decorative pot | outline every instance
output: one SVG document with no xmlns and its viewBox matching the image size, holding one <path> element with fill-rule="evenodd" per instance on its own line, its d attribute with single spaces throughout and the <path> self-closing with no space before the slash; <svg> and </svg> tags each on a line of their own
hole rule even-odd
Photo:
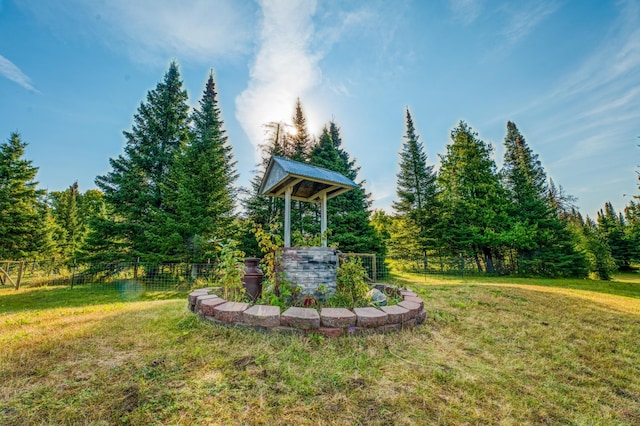
<svg viewBox="0 0 640 426">
<path fill-rule="evenodd" d="M 256 301 L 261 295 L 262 290 L 263 272 L 258 268 L 259 258 L 245 258 L 244 261 L 245 269 L 245 273 L 242 281 L 247 295 L 251 300 Z"/>
</svg>

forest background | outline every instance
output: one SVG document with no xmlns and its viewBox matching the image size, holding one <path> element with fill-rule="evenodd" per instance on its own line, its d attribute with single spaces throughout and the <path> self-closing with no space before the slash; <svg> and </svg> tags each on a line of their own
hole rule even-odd
<svg viewBox="0 0 640 426">
<path fill-rule="evenodd" d="M 329 120 L 317 136 L 309 133 L 301 99 L 295 103 L 291 122 L 265 122 L 265 139 L 262 149 L 262 163 L 258 165 L 250 188 L 237 188 L 236 162 L 224 128 L 213 72 L 209 76 L 197 108 L 190 109 L 177 62 L 173 62 L 155 89 L 149 91 L 134 116 L 132 129 L 123 132 L 126 142 L 123 154 L 109 160 L 111 171 L 95 178 L 97 188 L 82 192 L 75 181 L 64 191 L 45 192 L 35 180 L 37 166 L 23 156 L 26 142 L 15 132 L 0 147 L 0 260 L 58 258 L 70 263 L 132 261 L 199 262 L 215 260 L 221 245 L 233 240 L 249 256 L 260 256 L 253 233 L 256 225 L 276 230 L 282 219 L 282 201 L 261 196 L 257 191 L 269 157 L 276 155 L 334 170 L 359 183 L 359 188 L 329 201 L 329 242 L 344 252 L 372 253 L 392 259 L 419 259 L 425 266 L 434 259 L 472 259 L 479 272 L 544 276 L 569 276 L 608 279 L 615 270 L 630 270 L 640 257 L 640 206 L 633 200 L 619 213 L 607 200 L 595 218 L 585 217 L 575 207 L 575 199 L 547 177 L 543 165 L 513 122 L 506 122 L 503 166 L 499 171 L 493 158 L 493 148 L 462 120 L 452 131 L 445 153 L 440 154 L 440 169 L 435 171 L 417 131 L 410 109 L 406 109 L 404 134 L 401 142 L 393 212 L 371 211 L 371 199 L 358 175 L 360 167 L 345 148 L 336 119 Z M 295 245 L 309 245 L 319 234 L 319 211 L 316 205 L 295 203 L 292 224 Z"/>
</svg>

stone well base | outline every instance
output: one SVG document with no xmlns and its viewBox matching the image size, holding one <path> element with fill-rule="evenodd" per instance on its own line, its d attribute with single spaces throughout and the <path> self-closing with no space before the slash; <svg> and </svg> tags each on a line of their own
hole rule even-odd
<svg viewBox="0 0 640 426">
<path fill-rule="evenodd" d="M 306 334 L 316 333 L 328 337 L 394 332 L 414 327 L 423 323 L 426 319 L 424 304 L 417 294 L 408 290 L 400 290 L 403 300 L 399 304 L 378 308 L 371 307 L 357 308 L 351 310 L 343 308 L 322 308 L 320 312 L 312 308 L 291 307 L 282 313 L 277 306 L 257 305 L 251 306 L 247 303 L 229 302 L 217 296 L 210 295 L 211 288 L 203 288 L 190 293 L 188 297 L 188 308 L 205 319 L 221 325 L 242 327 L 261 331 Z"/>
<path fill-rule="evenodd" d="M 302 294 L 318 295 L 318 290 L 321 285 L 325 286 L 326 292 L 330 295 L 334 294 L 336 290 L 336 275 L 338 258 L 336 249 L 325 247 L 285 247 L 283 253 L 282 258 L 285 278 L 293 284 L 300 287 Z"/>
</svg>

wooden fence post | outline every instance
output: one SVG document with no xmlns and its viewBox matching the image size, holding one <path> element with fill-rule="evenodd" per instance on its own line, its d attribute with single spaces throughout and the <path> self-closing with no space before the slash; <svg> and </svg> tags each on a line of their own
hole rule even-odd
<svg viewBox="0 0 640 426">
<path fill-rule="evenodd" d="M 21 281 L 24 269 L 25 263 L 24 261 L 20 261 L 19 264 L 18 274 L 16 282 L 16 290 L 18 290 L 20 286 Z"/>
<path fill-rule="evenodd" d="M 0 282 L 2 286 L 4 286 L 6 282 L 6 277 L 5 272 L 7 269 L 6 263 L 5 262 L 1 262 L 3 263 L 0 263 Z"/>
<path fill-rule="evenodd" d="M 372 254 L 372 266 L 373 280 L 372 280 L 374 283 L 377 282 L 377 276 L 376 259 L 376 255 L 374 254 Z"/>
</svg>

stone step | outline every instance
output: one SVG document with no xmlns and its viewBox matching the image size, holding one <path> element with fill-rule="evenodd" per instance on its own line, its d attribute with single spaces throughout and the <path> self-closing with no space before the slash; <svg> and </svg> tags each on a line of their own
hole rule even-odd
<svg viewBox="0 0 640 426">
<path fill-rule="evenodd" d="M 215 319 L 228 323 L 241 322 L 243 312 L 249 308 L 249 304 L 242 302 L 228 302 L 214 307 L 214 315 Z"/>
<path fill-rule="evenodd" d="M 354 308 L 353 311 L 356 315 L 357 319 L 356 323 L 358 327 L 363 327 L 367 328 L 378 327 L 386 324 L 388 319 L 388 314 L 376 308 L 370 307 L 365 307 L 363 308 Z"/>
<path fill-rule="evenodd" d="M 389 306 L 384 306 L 380 308 L 383 312 L 387 313 L 388 317 L 388 324 L 397 323 L 403 323 L 409 319 L 409 310 L 401 306 L 395 305 Z"/>
<path fill-rule="evenodd" d="M 322 308 L 320 314 L 321 322 L 323 327 L 344 328 L 350 327 L 356 325 L 356 314 L 345 308 Z"/>
<path fill-rule="evenodd" d="M 422 299 L 418 297 L 410 296 L 404 296 L 403 299 L 404 301 L 413 302 L 419 304 L 421 309 L 425 308 L 424 307 L 424 303 Z"/>
<path fill-rule="evenodd" d="M 311 308 L 307 308 L 291 307 L 282 314 L 280 319 L 282 326 L 294 327 L 306 330 L 317 329 L 320 327 L 320 316 L 316 310 Z"/>
<path fill-rule="evenodd" d="M 214 298 L 208 299 L 202 301 L 200 307 L 200 313 L 206 316 L 214 317 L 214 308 L 227 302 L 226 300 L 218 297 Z"/>
<path fill-rule="evenodd" d="M 278 306 L 262 305 L 254 305 L 242 313 L 242 322 L 251 326 L 268 327 L 276 327 L 280 325 L 280 309 Z"/>
<path fill-rule="evenodd" d="M 404 297 L 407 296 L 413 297 L 417 297 L 417 294 L 414 292 L 410 290 L 400 290 L 400 294 Z"/>
<path fill-rule="evenodd" d="M 200 289 L 202 290 L 196 290 L 189 293 L 188 298 L 188 304 L 191 305 L 195 305 L 196 303 L 196 298 L 199 296 L 208 294 L 208 290 Z"/>
<path fill-rule="evenodd" d="M 216 299 L 219 298 L 217 295 L 201 295 L 196 298 L 195 308 L 195 312 L 199 312 L 201 309 L 202 302 L 206 300 Z"/>
<path fill-rule="evenodd" d="M 415 319 L 418 314 L 421 310 L 422 309 L 418 303 L 407 301 L 403 301 L 397 304 L 397 306 L 401 306 L 409 311 L 408 316 L 408 320 L 413 319 Z"/>
</svg>

